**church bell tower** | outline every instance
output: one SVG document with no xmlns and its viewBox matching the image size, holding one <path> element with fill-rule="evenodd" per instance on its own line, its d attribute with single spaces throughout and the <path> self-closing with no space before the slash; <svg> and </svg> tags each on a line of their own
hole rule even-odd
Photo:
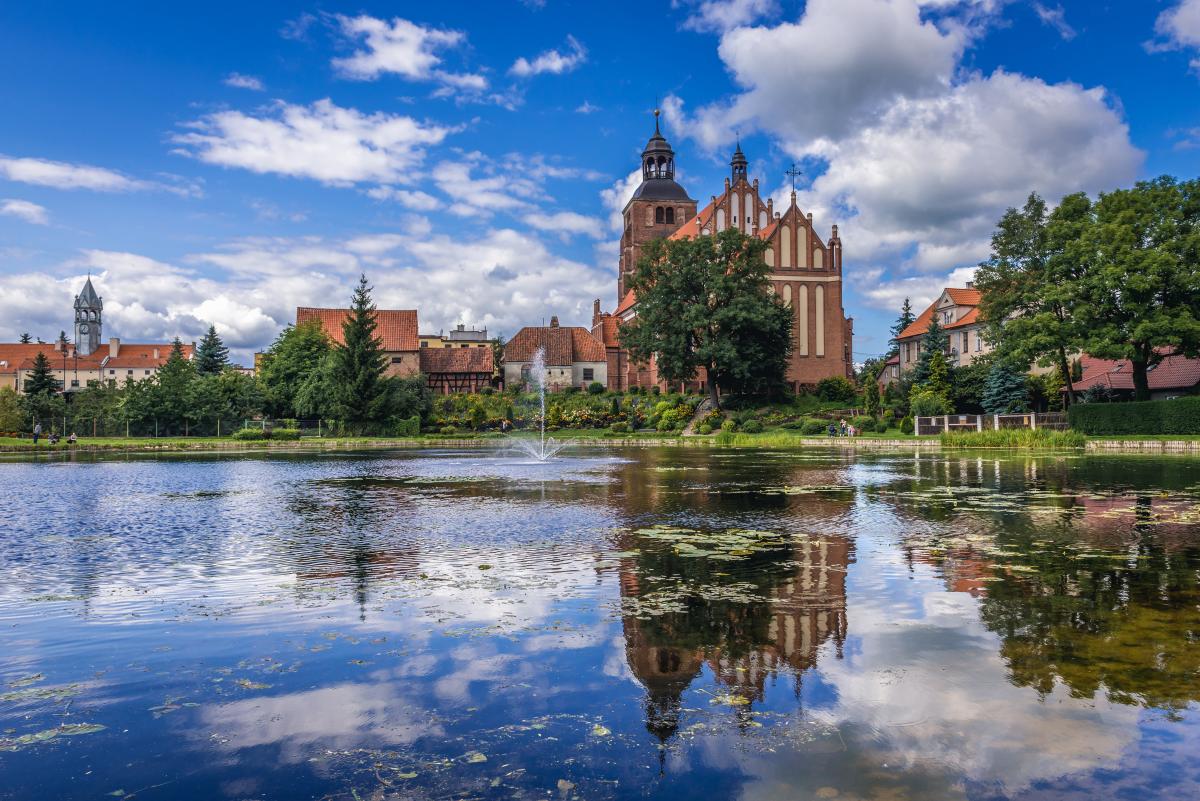
<svg viewBox="0 0 1200 801">
<path fill-rule="evenodd" d="M 75 297 L 74 305 L 75 315 L 75 340 L 77 353 L 82 356 L 87 356 L 99 349 L 101 340 L 102 320 L 102 300 L 97 294 L 89 277 L 81 293 Z"/>
</svg>

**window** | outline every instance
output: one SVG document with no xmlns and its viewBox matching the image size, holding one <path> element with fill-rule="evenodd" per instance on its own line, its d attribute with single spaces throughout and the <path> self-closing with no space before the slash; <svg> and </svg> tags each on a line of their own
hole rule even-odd
<svg viewBox="0 0 1200 801">
<path fill-rule="evenodd" d="M 977 353 L 981 350 L 981 344 L 982 336 L 977 331 L 975 341 L 975 349 Z"/>
<path fill-rule="evenodd" d="M 589 382 L 594 380 L 594 368 L 583 368 L 583 380 Z"/>
<path fill-rule="evenodd" d="M 462 344 L 461 343 L 460 348 L 467 348 L 471 346 L 468 344 Z"/>
<path fill-rule="evenodd" d="M 661 224 L 665 222 L 665 212 L 663 207 L 655 207 L 655 224 Z"/>
<path fill-rule="evenodd" d="M 80 385 L 79 381 L 77 379 L 73 379 L 71 382 L 71 386 L 75 388 L 79 387 Z"/>
<path fill-rule="evenodd" d="M 111 375 L 115 375 L 115 369 L 110 369 L 109 373 L 111 377 Z"/>
<path fill-rule="evenodd" d="M 428 348 L 429 346 L 429 342 L 427 341 L 421 341 L 420 343 L 420 347 L 423 348 Z"/>
<path fill-rule="evenodd" d="M 665 209 L 665 222 L 668 224 L 675 224 L 675 209 L 670 207 Z"/>
<path fill-rule="evenodd" d="M 390 358 L 392 364 L 401 364 L 403 361 L 403 356 L 394 356 Z"/>
<path fill-rule="evenodd" d="M 132 376 L 134 372 L 132 369 L 127 370 L 127 376 Z"/>
<path fill-rule="evenodd" d="M 961 352 L 965 354 L 969 351 L 969 331 L 964 331 L 961 335 L 961 344 L 962 342 Z"/>
<path fill-rule="evenodd" d="M 147 369 L 146 371 L 145 369 L 145 375 L 149 375 L 151 374 L 151 370 Z"/>
</svg>

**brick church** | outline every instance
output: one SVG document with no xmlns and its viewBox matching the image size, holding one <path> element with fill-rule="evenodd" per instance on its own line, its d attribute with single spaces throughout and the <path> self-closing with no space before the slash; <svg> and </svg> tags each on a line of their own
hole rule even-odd
<svg viewBox="0 0 1200 801">
<path fill-rule="evenodd" d="M 626 286 L 636 267 L 643 246 L 650 240 L 709 235 L 732 227 L 769 243 L 764 255 L 772 288 L 793 311 L 793 350 L 785 379 L 795 391 L 808 387 L 829 376 L 853 377 L 852 350 L 853 326 L 842 306 L 842 247 L 836 224 L 828 241 L 817 234 L 812 215 L 798 209 L 794 190 L 787 208 L 776 210 L 772 199 L 761 199 L 758 179 L 748 180 L 748 162 L 739 145 L 732 158 L 730 176 L 725 179 L 723 191 L 698 212 L 697 203 L 675 179 L 674 151 L 660 132 L 656 109 L 655 129 L 642 154 L 642 181 L 623 210 L 623 227 L 617 284 L 618 305 L 613 313 L 601 312 L 599 299 L 594 304 L 593 334 L 607 346 L 609 388 L 623 390 L 633 386 L 647 387 L 660 384 L 654 364 L 633 364 L 619 342 L 619 326 L 637 316 L 637 299 Z"/>
</svg>

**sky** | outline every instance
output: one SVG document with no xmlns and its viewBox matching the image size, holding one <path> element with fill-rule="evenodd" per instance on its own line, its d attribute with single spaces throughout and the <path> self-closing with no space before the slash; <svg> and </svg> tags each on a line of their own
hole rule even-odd
<svg viewBox="0 0 1200 801">
<path fill-rule="evenodd" d="M 796 191 L 823 238 L 838 223 L 843 244 L 844 304 L 855 321 L 855 361 L 885 352 L 889 329 L 905 296 L 920 308 L 948 285 L 962 285 L 983 258 L 997 217 L 1035 190 L 1053 203 L 1069 192 L 1104 192 L 1163 174 L 1196 177 L 1200 146 L 1200 0 L 677 0 L 597 3 L 560 0 L 494 0 L 488 3 L 206 3 L 199 7 L 146 2 L 101 4 L 46 1 L 0 7 L 0 239 L 0 342 L 26 331 L 49 342 L 72 325 L 71 300 L 90 273 L 105 304 L 105 335 L 132 341 L 197 340 L 212 323 L 242 363 L 272 342 L 300 305 L 346 305 L 359 274 L 367 274 L 381 308 L 418 308 L 423 334 L 465 323 L 507 336 L 557 315 L 563 324 L 590 325 L 593 299 L 614 308 L 621 209 L 636 185 L 638 162 L 660 106 L 682 185 L 702 204 L 721 189 L 738 138 L 763 189 L 786 203 L 792 163 L 804 171 Z"/>
</svg>

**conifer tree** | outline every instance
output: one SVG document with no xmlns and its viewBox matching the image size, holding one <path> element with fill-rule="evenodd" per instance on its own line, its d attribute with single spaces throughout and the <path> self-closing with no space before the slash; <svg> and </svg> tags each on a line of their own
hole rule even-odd
<svg viewBox="0 0 1200 801">
<path fill-rule="evenodd" d="M 371 288 L 364 274 L 353 295 L 350 312 L 342 327 L 343 343 L 334 350 L 333 375 L 334 407 L 337 417 L 347 423 L 360 427 L 364 424 L 381 421 L 386 412 L 388 394 L 384 376 L 387 363 L 381 340 L 377 335 L 376 308 L 371 297 Z"/>
<path fill-rule="evenodd" d="M 1008 359 L 997 359 L 988 374 L 985 384 L 982 399 L 982 406 L 988 414 L 998 414 L 1022 412 L 1028 410 L 1028 394 L 1025 375 Z"/>
<path fill-rule="evenodd" d="M 197 348 L 195 355 L 195 370 L 198 375 L 219 375 L 229 363 L 228 355 L 229 351 L 216 331 L 215 326 L 211 325 Z"/>
<path fill-rule="evenodd" d="M 24 387 L 26 396 L 51 396 L 57 393 L 59 389 L 59 383 L 53 374 L 52 368 L 47 357 L 43 352 L 39 351 L 34 360 L 33 369 L 25 380 Z"/>
<path fill-rule="evenodd" d="M 906 297 L 902 306 L 901 313 L 896 322 L 890 330 L 892 335 L 890 341 L 892 346 L 887 358 L 889 358 L 897 353 L 898 349 L 897 339 L 903 331 L 907 328 L 914 322 L 916 318 L 912 308 L 910 299 Z"/>
<path fill-rule="evenodd" d="M 935 353 L 944 354 L 949 342 L 948 336 L 942 327 L 936 314 L 934 315 L 925 334 L 922 338 L 918 358 L 912 370 L 911 379 L 913 385 L 921 385 L 929 380 L 931 362 Z"/>
<path fill-rule="evenodd" d="M 20 334 L 20 344 L 29 344 L 32 340 L 32 336 L 28 332 Z"/>
</svg>

